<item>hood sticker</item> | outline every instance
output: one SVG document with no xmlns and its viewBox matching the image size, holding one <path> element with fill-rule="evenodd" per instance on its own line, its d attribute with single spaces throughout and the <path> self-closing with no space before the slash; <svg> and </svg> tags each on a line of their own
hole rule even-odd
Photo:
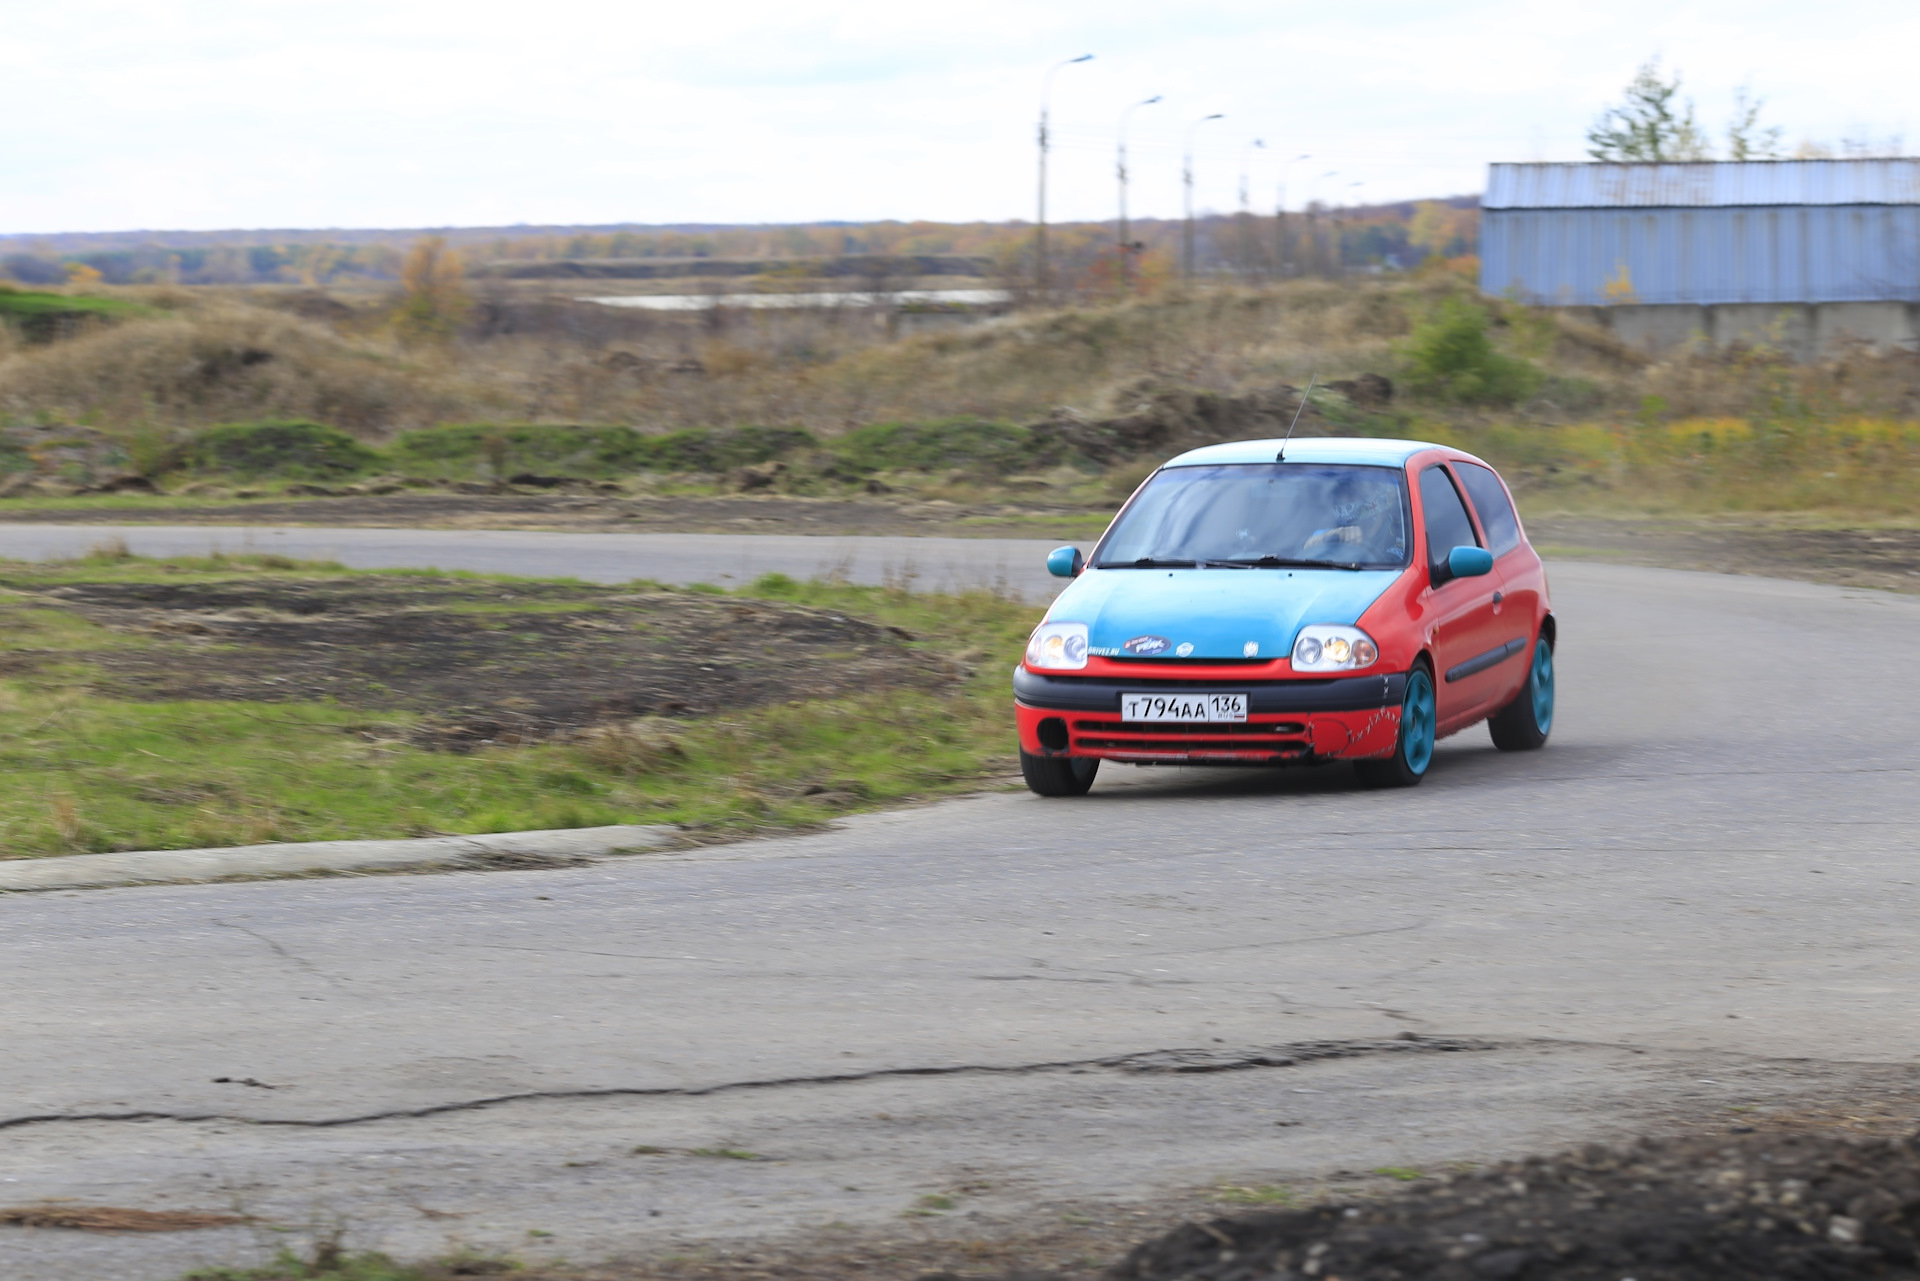
<svg viewBox="0 0 1920 1281">
<path fill-rule="evenodd" d="M 1249 658 L 1256 657 L 1259 652 L 1259 643 L 1256 641 L 1247 641 L 1243 647 L 1243 655 Z"/>
<path fill-rule="evenodd" d="M 1191 655 L 1194 649 L 1194 645 L 1190 642 L 1184 642 L 1175 648 L 1175 655 L 1183 658 Z"/>
<path fill-rule="evenodd" d="M 1143 635 L 1124 641 L 1121 648 L 1130 654 L 1139 657 L 1153 657 L 1164 653 L 1171 647 L 1171 643 L 1167 638 L 1154 635 Z"/>
</svg>

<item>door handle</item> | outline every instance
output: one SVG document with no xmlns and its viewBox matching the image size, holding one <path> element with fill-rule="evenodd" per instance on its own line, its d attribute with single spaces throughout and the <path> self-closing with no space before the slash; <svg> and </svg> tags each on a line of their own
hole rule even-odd
<svg viewBox="0 0 1920 1281">
<path fill-rule="evenodd" d="M 1505 595 L 1500 591 L 1496 591 L 1491 598 L 1491 603 L 1497 605 L 1503 601 Z"/>
</svg>

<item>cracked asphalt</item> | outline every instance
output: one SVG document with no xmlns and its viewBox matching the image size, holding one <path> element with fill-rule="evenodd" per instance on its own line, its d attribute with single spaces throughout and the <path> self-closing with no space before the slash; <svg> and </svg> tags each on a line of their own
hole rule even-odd
<svg viewBox="0 0 1920 1281">
<path fill-rule="evenodd" d="M 1810 1108 L 1864 1092 L 1912 1098 L 1920 1049 L 1920 825 L 1910 733 L 1920 699 L 1912 673 L 1920 599 L 1772 580 L 1584 564 L 1552 567 L 1561 626 L 1559 723 L 1545 753 L 1508 757 L 1476 730 L 1444 743 L 1428 783 L 1409 793 L 1360 792 L 1343 772 L 1110 771 L 1078 802 L 1001 793 L 863 817 L 828 832 L 566 869 L 149 888 L 0 897 L 0 1205 L 54 1196 L 150 1209 L 242 1207 L 260 1226 L 137 1239 L 0 1228 L 0 1271 L 37 1278 L 169 1278 L 192 1264 L 250 1262 L 305 1224 L 340 1218 L 358 1243 L 416 1255 L 463 1244 L 581 1260 L 847 1225 L 887 1225 L 936 1192 L 985 1226 L 1053 1204 L 1140 1203 L 1216 1184 L 1300 1183 L 1374 1168 L 1495 1159 L 1670 1125 L 1722 1125 L 1736 1108 Z"/>
</svg>

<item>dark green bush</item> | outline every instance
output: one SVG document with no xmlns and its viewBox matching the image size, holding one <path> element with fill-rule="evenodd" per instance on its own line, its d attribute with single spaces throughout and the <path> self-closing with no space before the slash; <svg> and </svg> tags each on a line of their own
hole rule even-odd
<svg viewBox="0 0 1920 1281">
<path fill-rule="evenodd" d="M 182 463 L 196 470 L 256 477 L 270 476 L 314 480 L 335 480 L 365 473 L 382 465 L 382 455 L 338 429 L 307 421 L 235 424 L 213 427 L 199 433 L 182 449 Z"/>
<path fill-rule="evenodd" d="M 801 429 L 746 426 L 735 428 L 694 429 L 646 439 L 650 460 L 643 464 L 657 470 L 716 472 L 768 461 L 799 449 L 817 444 L 810 434 Z"/>
<path fill-rule="evenodd" d="M 13 328 L 30 342 L 43 343 L 73 334 L 90 324 L 151 314 L 150 308 L 124 300 L 19 290 L 7 285 L 0 285 L 0 322 Z"/>
<path fill-rule="evenodd" d="M 435 470 L 443 472 L 530 472 L 579 476 L 613 476 L 641 471 L 718 472 L 771 459 L 815 443 L 811 435 L 798 429 L 755 427 L 695 429 L 651 437 L 626 426 L 511 425 L 467 424 L 411 431 L 397 436 L 389 452 L 395 465 L 405 470 Z"/>
<path fill-rule="evenodd" d="M 1457 404 L 1509 406 L 1530 396 L 1540 385 L 1543 375 L 1531 362 L 1498 351 L 1489 334 L 1489 316 L 1484 308 L 1460 296 L 1445 297 L 1427 320 L 1415 327 L 1402 351 L 1406 364 L 1404 382 L 1410 391 L 1427 399 Z"/>
<path fill-rule="evenodd" d="M 891 470 L 937 470 L 956 468 L 1005 474 L 1021 471 L 1029 462 L 1035 446 L 1030 431 L 1020 426 L 972 418 L 956 418 L 923 423 L 879 423 L 857 428 L 832 442 L 830 448 L 840 466 L 857 473 Z"/>
<path fill-rule="evenodd" d="M 649 465 L 649 439 L 627 426 L 604 426 L 459 424 L 405 432 L 397 436 L 388 450 L 395 466 L 407 471 L 432 470 L 444 472 L 492 471 L 496 459 L 507 474 L 527 471 L 588 476 L 610 476 L 639 470 Z"/>
</svg>

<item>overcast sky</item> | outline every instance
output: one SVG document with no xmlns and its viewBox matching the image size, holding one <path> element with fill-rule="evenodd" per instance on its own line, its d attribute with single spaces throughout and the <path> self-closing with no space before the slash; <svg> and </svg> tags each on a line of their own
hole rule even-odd
<svg viewBox="0 0 1920 1281">
<path fill-rule="evenodd" d="M 1290 169 L 1289 200 L 1367 201 L 1479 191 L 1489 160 L 1582 160 L 1584 129 L 1645 59 L 1657 53 L 1683 72 L 1706 125 L 1721 130 L 1736 86 L 1751 80 L 1791 139 L 1913 133 L 1920 120 L 1920 4 L 1619 0 L 1606 6 L 1489 0 L 1302 4 L 1269 0 L 979 0 L 957 5 L 868 0 L 541 0 L 0 0 L 0 232 L 185 228 L 1031 218 L 1034 126 L 1046 66 L 1085 51 L 1097 57 L 1055 77 L 1054 217 L 1110 218 L 1115 121 L 1126 104 L 1159 92 L 1166 101 L 1134 113 L 1135 212 L 1178 213 L 1181 136 L 1198 116 L 1227 113 L 1199 130 L 1197 189 L 1201 207 L 1234 209 L 1243 157 L 1251 157 L 1255 203 L 1271 206 L 1286 156 L 1312 153 Z"/>
</svg>

